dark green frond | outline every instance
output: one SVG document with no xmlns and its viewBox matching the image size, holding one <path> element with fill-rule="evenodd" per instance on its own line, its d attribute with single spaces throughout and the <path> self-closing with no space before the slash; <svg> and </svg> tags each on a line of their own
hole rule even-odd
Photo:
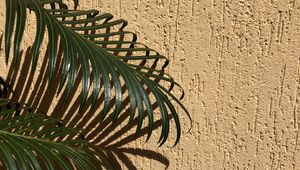
<svg viewBox="0 0 300 170">
<path fill-rule="evenodd" d="M 189 113 L 179 100 L 170 92 L 175 85 L 182 89 L 172 78 L 165 74 L 164 69 L 169 63 L 168 59 L 157 52 L 140 43 L 136 42 L 137 37 L 134 33 L 123 30 L 128 23 L 124 20 L 119 20 L 111 21 L 113 17 L 111 14 L 101 14 L 96 10 L 70 10 L 66 8 L 61 0 L 7 0 L 7 13 L 5 39 L 7 58 L 9 55 L 10 44 L 13 29 L 22 30 L 26 17 L 23 11 L 25 6 L 35 12 L 37 20 L 37 29 L 36 36 L 33 48 L 33 56 L 32 65 L 34 70 L 39 57 L 39 53 L 45 34 L 45 30 L 48 30 L 49 40 L 48 46 L 49 68 L 49 82 L 51 83 L 56 72 L 57 52 L 58 46 L 61 44 L 63 53 L 62 73 L 60 88 L 66 87 L 66 97 L 72 92 L 77 75 L 78 65 L 81 70 L 82 85 L 81 102 L 80 111 L 86 103 L 90 88 L 92 88 L 93 103 L 95 104 L 99 97 L 101 87 L 103 87 L 104 93 L 104 104 L 99 122 L 106 118 L 113 98 L 115 98 L 114 107 L 114 121 L 118 120 L 121 113 L 121 108 L 124 97 L 122 91 L 122 86 L 126 87 L 130 100 L 131 113 L 129 119 L 130 125 L 137 112 L 138 119 L 137 134 L 141 131 L 145 113 L 148 118 L 148 138 L 150 137 L 153 129 L 154 113 L 152 104 L 157 103 L 161 114 L 162 126 L 162 131 L 159 143 L 163 144 L 168 137 L 170 126 L 170 116 L 174 118 L 176 124 L 177 136 L 176 144 L 178 143 L 181 129 L 177 111 L 174 105 L 176 102 L 189 117 Z M 14 38 L 15 44 L 20 44 L 22 33 Z M 19 49 L 17 45 L 14 50 L 17 55 Z M 161 68 L 157 69 L 159 62 L 163 62 Z M 169 89 L 164 88 L 165 84 L 169 84 Z M 76 8 L 79 2 L 74 0 Z M 155 99 L 149 98 L 150 93 Z M 18 56 L 15 56 L 15 60 L 18 60 Z M 170 102 L 172 98 L 174 103 Z"/>
<path fill-rule="evenodd" d="M 46 169 L 50 170 L 59 169 L 80 169 L 84 170 L 89 169 L 94 169 L 96 170 L 104 168 L 110 169 L 109 165 L 103 160 L 104 152 L 81 139 L 81 130 L 64 127 L 61 125 L 60 121 L 46 116 L 43 114 L 31 113 L 29 109 L 17 103 L 14 103 L 0 97 L 0 159 L 2 167 L 1 169 L 7 168 L 8 169 L 20 169 L 24 170 L 29 169 Z M 66 136 L 71 136 L 73 140 L 64 140 Z"/>
</svg>

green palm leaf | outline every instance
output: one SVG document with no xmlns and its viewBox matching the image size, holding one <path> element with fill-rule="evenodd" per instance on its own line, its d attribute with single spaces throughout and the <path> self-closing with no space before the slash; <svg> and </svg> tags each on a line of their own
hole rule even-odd
<svg viewBox="0 0 300 170">
<path fill-rule="evenodd" d="M 104 91 L 104 105 L 101 114 L 100 122 L 106 117 L 113 97 L 115 98 L 114 107 L 114 121 L 117 120 L 121 112 L 121 107 L 123 99 L 122 86 L 126 86 L 130 100 L 130 104 L 131 112 L 129 120 L 129 125 L 134 118 L 136 111 L 138 117 L 137 134 L 141 130 L 145 113 L 148 118 L 148 140 L 151 135 L 153 128 L 154 113 L 152 105 L 156 101 L 161 114 L 162 128 L 160 140 L 161 144 L 165 143 L 168 137 L 170 127 L 169 116 L 172 116 L 175 121 L 177 132 L 177 138 L 175 144 L 179 141 L 181 129 L 178 114 L 171 100 L 178 104 L 189 117 L 189 113 L 177 97 L 173 95 L 170 91 L 175 85 L 181 87 L 170 77 L 164 73 L 164 68 L 168 65 L 168 60 L 155 51 L 142 44 L 135 42 L 136 38 L 135 34 L 122 30 L 128 24 L 125 20 L 119 20 L 108 22 L 114 17 L 110 14 L 102 14 L 101 16 L 97 10 L 68 10 L 61 0 L 6 0 L 7 13 L 6 17 L 5 48 L 7 61 L 9 57 L 12 38 L 14 27 L 16 31 L 14 39 L 14 62 L 18 64 L 19 56 L 19 48 L 24 31 L 24 27 L 26 19 L 26 13 L 24 9 L 28 8 L 35 12 L 37 20 L 37 29 L 35 41 L 32 50 L 33 54 L 32 61 L 32 68 L 35 69 L 46 30 L 48 31 L 49 40 L 48 45 L 49 67 L 49 83 L 51 83 L 56 73 L 57 51 L 59 45 L 63 46 L 63 61 L 62 76 L 60 82 L 60 88 L 66 86 L 66 100 L 72 91 L 74 86 L 75 80 L 78 75 L 78 67 L 80 67 L 82 74 L 81 110 L 86 102 L 91 84 L 92 88 L 93 103 L 95 104 L 98 99 L 102 86 Z M 145 63 L 150 60 L 154 60 L 152 66 L 156 66 L 159 60 L 165 60 L 165 64 L 158 70 L 153 67 L 147 67 Z M 128 35 L 132 35 L 134 41 L 119 40 L 117 41 L 112 38 L 115 36 L 124 37 Z M 121 25 L 120 29 L 115 32 L 108 32 L 109 28 L 119 25 Z M 159 81 L 170 83 L 170 89 L 165 88 Z M 149 93 L 153 95 L 154 99 L 150 100 Z M 145 55 L 132 55 L 141 53 L 145 51 Z M 76 7 L 79 1 L 74 1 Z M 133 63 L 140 60 L 139 64 Z M 106 30 L 106 32 L 101 32 L 101 30 Z M 141 46 L 136 49 L 135 46 Z"/>
<path fill-rule="evenodd" d="M 29 109 L 17 103 L 12 102 L 2 98 L 0 98 L 0 160 L 2 168 L 13 169 L 46 169 L 50 170 L 55 169 L 96 169 L 94 170 L 105 168 L 110 169 L 110 166 L 104 161 L 103 156 L 104 152 L 81 139 L 77 139 L 81 136 L 80 131 L 81 130 L 63 127 L 59 121 L 46 116 L 43 114 L 31 113 Z M 67 136 L 73 136 L 73 140 L 63 140 Z"/>
</svg>

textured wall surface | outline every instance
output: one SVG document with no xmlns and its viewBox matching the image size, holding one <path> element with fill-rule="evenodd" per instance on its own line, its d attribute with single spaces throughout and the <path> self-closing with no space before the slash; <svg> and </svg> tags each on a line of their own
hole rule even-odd
<svg viewBox="0 0 300 170">
<path fill-rule="evenodd" d="M 193 127 L 190 133 L 184 133 L 180 144 L 173 149 L 171 141 L 159 149 L 154 139 L 145 144 L 143 138 L 127 145 L 157 152 L 166 157 L 169 161 L 157 161 L 153 157 L 149 158 L 138 153 L 134 154 L 125 154 L 138 169 L 164 169 L 168 164 L 168 169 L 273 169 L 300 169 L 300 137 L 299 133 L 300 121 L 300 1 L 292 0 L 151 0 L 81 0 L 81 8 L 96 8 L 103 12 L 110 12 L 117 18 L 122 18 L 130 21 L 127 29 L 137 33 L 140 41 L 157 50 L 170 59 L 171 61 L 168 71 L 186 90 L 186 96 L 183 101 L 191 113 L 193 120 Z M 3 21 L 3 2 L 1 2 L 0 23 L 0 33 L 4 31 Z M 3 56 L 0 60 L 0 73 L 5 75 Z M 182 115 L 185 132 L 189 125 L 186 117 Z M 129 165 L 123 164 L 124 169 Z"/>
</svg>

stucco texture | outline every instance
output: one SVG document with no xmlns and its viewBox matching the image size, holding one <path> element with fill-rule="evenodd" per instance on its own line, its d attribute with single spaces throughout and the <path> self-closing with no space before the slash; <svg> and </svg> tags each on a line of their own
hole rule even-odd
<svg viewBox="0 0 300 170">
<path fill-rule="evenodd" d="M 122 169 L 130 169 L 134 166 L 138 169 L 189 169 L 202 170 L 211 169 L 300 169 L 300 143 L 299 139 L 300 115 L 300 2 L 295 0 L 151 0 L 99 0 L 87 1 L 81 0 L 80 7 L 85 9 L 94 8 L 104 12 L 112 13 L 117 19 L 124 18 L 130 23 L 126 29 L 137 33 L 139 40 L 169 58 L 171 62 L 167 70 L 185 89 L 186 95 L 183 102 L 190 112 L 193 120 L 192 130 L 187 134 L 189 123 L 186 116 L 181 115 L 184 133 L 180 142 L 176 147 L 172 148 L 172 140 L 165 145 L 159 148 L 155 137 L 145 144 L 143 138 L 122 147 L 134 148 L 136 152 L 124 152 L 125 158 L 118 157 L 126 163 L 121 163 Z M 0 27 L 0 34 L 4 29 L 4 9 L 1 0 Z M 2 56 L 0 62 L 1 67 L 0 74 L 7 73 Z M 159 158 L 151 151 L 158 153 Z M 126 162 L 127 156 L 131 163 Z"/>
</svg>

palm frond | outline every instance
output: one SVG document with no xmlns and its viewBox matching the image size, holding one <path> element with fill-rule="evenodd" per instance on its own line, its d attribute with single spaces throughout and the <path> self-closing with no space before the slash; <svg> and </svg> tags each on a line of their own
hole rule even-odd
<svg viewBox="0 0 300 170">
<path fill-rule="evenodd" d="M 171 100 L 178 104 L 190 118 L 189 114 L 187 110 L 180 101 L 183 96 L 179 99 L 169 91 L 176 85 L 181 88 L 172 78 L 165 74 L 164 69 L 168 65 L 168 60 L 157 52 L 140 43 L 136 43 L 136 34 L 122 30 L 128 23 L 123 20 L 119 20 L 108 22 L 114 17 L 110 14 L 101 14 L 96 10 L 68 10 L 61 0 L 6 0 L 6 6 L 7 12 L 6 17 L 5 46 L 6 56 L 8 61 L 14 27 L 16 31 L 14 39 L 14 60 L 16 64 L 19 59 L 19 50 L 24 30 L 26 19 L 25 7 L 35 12 L 37 20 L 37 30 L 34 44 L 32 50 L 33 54 L 32 61 L 32 68 L 35 69 L 46 30 L 48 31 L 49 82 L 51 83 L 56 73 L 57 51 L 59 45 L 63 45 L 63 61 L 62 76 L 60 82 L 60 88 L 66 86 L 66 99 L 73 90 L 76 77 L 78 77 L 78 67 L 80 67 L 82 74 L 81 110 L 86 103 L 90 86 L 92 86 L 93 103 L 95 104 L 98 99 L 102 86 L 104 91 L 104 105 L 101 114 L 100 122 L 106 117 L 113 97 L 115 97 L 114 121 L 118 119 L 121 112 L 121 107 L 123 99 L 122 86 L 126 86 L 130 100 L 130 104 L 131 112 L 129 120 L 129 125 L 137 113 L 138 118 L 137 133 L 141 130 L 145 113 L 148 118 L 148 140 L 151 135 L 153 128 L 154 113 L 152 105 L 156 101 L 161 114 L 162 126 L 162 130 L 159 142 L 163 145 L 168 137 L 170 126 L 169 119 L 170 115 L 175 121 L 177 133 L 176 145 L 180 139 L 181 129 L 177 110 Z M 148 67 L 144 64 L 151 59 L 155 66 L 159 60 L 166 60 L 161 70 L 154 67 Z M 124 38 L 127 35 L 132 35 L 133 41 L 119 40 L 114 40 L 113 36 L 119 36 Z M 110 27 L 121 25 L 118 31 L 114 32 L 109 32 Z M 169 89 L 158 83 L 159 80 L 171 84 Z M 133 55 L 133 53 L 139 54 L 145 51 L 145 55 Z M 154 96 L 153 101 L 149 96 L 149 92 Z M 140 64 L 135 64 L 131 61 L 140 61 Z M 76 7 L 79 1 L 74 1 Z"/>
<path fill-rule="evenodd" d="M 11 102 L 6 99 L 0 98 L 0 155 L 1 169 L 46 169 L 50 170 L 57 169 L 100 169 L 105 168 L 110 169 L 110 166 L 105 162 L 103 157 L 105 153 L 98 148 L 94 147 L 88 143 L 81 139 L 81 130 L 63 127 L 60 121 L 46 116 L 45 114 L 31 113 L 31 109 L 24 106 L 18 103 Z M 63 140 L 67 136 L 73 136 L 73 140 Z"/>
</svg>

